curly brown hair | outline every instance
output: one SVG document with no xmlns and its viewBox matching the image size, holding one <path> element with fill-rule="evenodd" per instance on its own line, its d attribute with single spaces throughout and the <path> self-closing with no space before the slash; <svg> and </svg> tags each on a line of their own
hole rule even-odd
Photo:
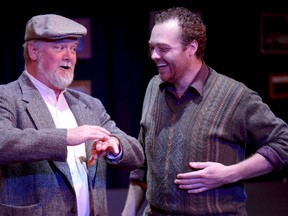
<svg viewBox="0 0 288 216">
<path fill-rule="evenodd" d="M 179 27 L 182 29 L 181 42 L 184 46 L 188 45 L 190 43 L 195 39 L 198 43 L 198 49 L 196 53 L 196 57 L 203 59 L 206 45 L 207 38 L 206 31 L 206 27 L 203 22 L 201 15 L 199 13 L 193 12 L 186 8 L 182 7 L 171 7 L 173 8 L 166 9 L 161 11 L 155 15 L 155 24 L 163 23 L 164 22 L 171 19 L 177 19 Z"/>
</svg>

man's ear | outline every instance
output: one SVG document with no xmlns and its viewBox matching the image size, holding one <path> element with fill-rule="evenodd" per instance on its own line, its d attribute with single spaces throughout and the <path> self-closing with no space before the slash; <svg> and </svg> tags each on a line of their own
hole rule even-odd
<svg viewBox="0 0 288 216">
<path fill-rule="evenodd" d="M 194 40 L 190 43 L 189 48 L 190 52 L 188 53 L 191 55 L 195 55 L 195 54 L 198 49 L 198 42 L 195 40 Z"/>
<path fill-rule="evenodd" d="M 31 60 L 33 61 L 37 60 L 38 56 L 38 49 L 34 43 L 32 42 L 28 44 L 28 54 Z"/>
</svg>

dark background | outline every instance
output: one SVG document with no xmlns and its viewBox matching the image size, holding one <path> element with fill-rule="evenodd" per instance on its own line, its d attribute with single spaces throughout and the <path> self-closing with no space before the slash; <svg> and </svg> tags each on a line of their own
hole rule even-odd
<svg viewBox="0 0 288 216">
<path fill-rule="evenodd" d="M 145 89 L 149 80 L 157 71 L 155 66 L 148 54 L 148 45 L 151 17 L 151 12 L 173 6 L 184 6 L 192 10 L 201 12 L 207 28 L 208 41 L 204 59 L 206 63 L 217 71 L 243 82 L 249 87 L 259 93 L 265 103 L 269 105 L 276 115 L 288 122 L 288 98 L 273 100 L 269 97 L 269 75 L 275 73 L 288 73 L 287 54 L 264 54 L 260 52 L 260 16 L 264 13 L 282 14 L 288 12 L 285 1 L 274 1 L 267 3 L 253 3 L 249 0 L 221 2 L 204 0 L 200 1 L 162 0 L 146 1 L 109 1 L 100 3 L 88 1 L 79 1 L 75 3 L 63 1 L 56 2 L 50 1 L 25 2 L 26 5 L 22 6 L 7 2 L 8 6 L 2 8 L 1 19 L 1 29 L 0 38 L 1 42 L 0 59 L 0 84 L 4 84 L 17 79 L 22 72 L 24 67 L 23 52 L 22 45 L 24 41 L 25 24 L 32 16 L 47 13 L 54 13 L 72 18 L 90 18 L 91 26 L 87 36 L 91 37 L 92 55 L 91 59 L 79 59 L 76 66 L 75 79 L 80 80 L 91 80 L 92 86 L 92 95 L 100 99 L 113 119 L 119 127 L 131 135 L 137 137 L 138 133 L 142 102 Z M 115 169 L 109 166 L 107 188 L 125 188 L 128 184 L 128 172 L 123 170 Z M 253 181 L 282 181 L 287 178 L 287 169 L 277 174 L 273 174 L 250 180 Z M 283 29 L 288 32 L 288 25 Z"/>
</svg>

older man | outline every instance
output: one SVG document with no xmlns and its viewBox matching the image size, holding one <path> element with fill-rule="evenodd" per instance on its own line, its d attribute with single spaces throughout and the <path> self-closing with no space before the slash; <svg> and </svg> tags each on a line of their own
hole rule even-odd
<svg viewBox="0 0 288 216">
<path fill-rule="evenodd" d="M 0 215 L 59 216 L 76 215 L 80 216 L 97 215 L 108 215 L 106 192 L 106 162 L 128 169 L 140 167 L 144 161 L 143 149 L 136 139 L 128 135 L 117 127 L 99 100 L 88 95 L 68 88 L 74 77 L 78 40 L 87 33 L 86 28 L 77 22 L 62 16 L 54 14 L 46 14 L 32 17 L 28 22 L 26 26 L 24 49 L 25 69 L 20 77 L 16 81 L 0 86 L 0 188 Z"/>
</svg>

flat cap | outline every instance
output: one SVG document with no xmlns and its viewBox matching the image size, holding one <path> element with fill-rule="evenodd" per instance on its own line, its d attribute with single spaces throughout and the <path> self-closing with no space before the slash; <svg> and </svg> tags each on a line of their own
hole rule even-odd
<svg viewBox="0 0 288 216">
<path fill-rule="evenodd" d="M 82 25 L 71 19 L 55 14 L 45 14 L 43 15 L 38 15 L 33 17 L 27 22 L 26 27 L 24 40 L 26 41 L 35 39 L 44 40 L 58 40 L 66 38 L 79 38 L 87 34 L 87 29 Z"/>
</svg>

